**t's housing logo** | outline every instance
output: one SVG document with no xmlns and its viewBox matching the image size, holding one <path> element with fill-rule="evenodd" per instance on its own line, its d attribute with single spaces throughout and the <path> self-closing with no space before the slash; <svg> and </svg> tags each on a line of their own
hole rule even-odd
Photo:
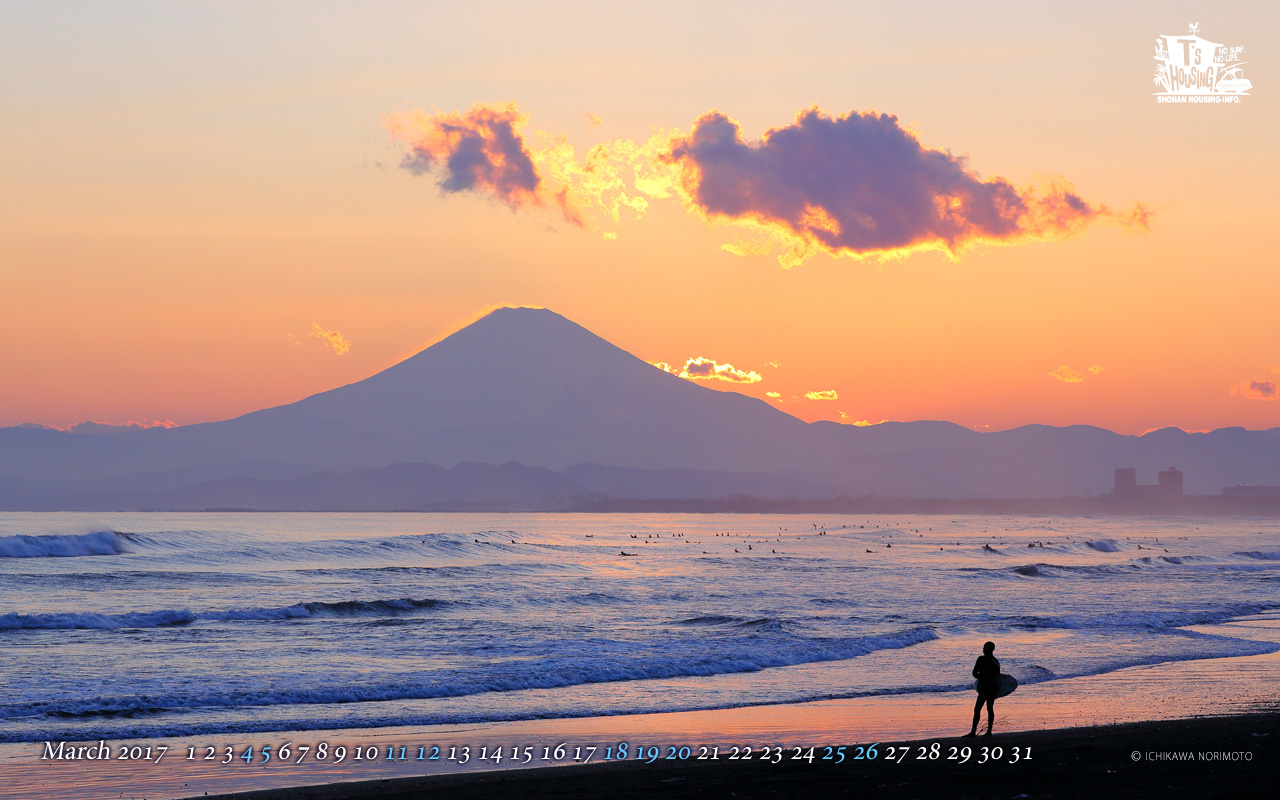
<svg viewBox="0 0 1280 800">
<path fill-rule="evenodd" d="M 1199 23 L 1192 23 L 1186 35 L 1162 35 L 1157 37 L 1155 48 L 1156 69 L 1154 82 L 1160 90 L 1155 93 L 1158 103 L 1239 103 L 1241 96 L 1248 94 L 1253 84 L 1242 74 L 1244 46 L 1224 46 L 1199 37 Z"/>
</svg>

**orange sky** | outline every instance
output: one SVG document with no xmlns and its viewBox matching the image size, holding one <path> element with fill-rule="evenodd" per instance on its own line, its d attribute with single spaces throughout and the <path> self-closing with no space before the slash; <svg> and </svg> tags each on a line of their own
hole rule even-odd
<svg viewBox="0 0 1280 800">
<path fill-rule="evenodd" d="M 1276 53 L 1267 52 L 1280 19 L 1274 4 L 1245 4 L 1207 14 L 1199 4 L 1076 4 L 1052 11 L 996 2 L 939 12 L 886 5 L 868 11 L 815 3 L 782 13 L 771 3 L 609 10 L 574 3 L 534 15 L 517 3 L 443 12 L 390 4 L 302 15 L 286 6 L 80 7 L 22 6 L 0 31 L 0 169 L 5 187 L 0 197 L 0 424 L 214 420 L 285 402 L 365 377 L 407 356 L 483 308 L 504 304 L 547 306 L 652 363 L 705 358 L 762 376 L 755 384 L 707 383 L 764 398 L 807 420 L 947 419 L 972 427 L 1086 423 L 1134 433 L 1172 424 L 1188 429 L 1280 426 L 1280 404 L 1232 388 L 1280 381 L 1279 264 L 1269 237 L 1280 213 Z M 966 157 L 968 169 L 1018 185 L 1061 175 L 1089 202 L 1123 210 L 1140 201 L 1156 211 L 1149 234 L 1094 223 L 1072 238 L 970 250 L 955 262 L 934 251 L 884 263 L 816 255 L 787 270 L 771 255 L 736 256 L 720 248 L 745 232 L 707 223 L 675 201 L 654 202 L 643 220 L 624 213 L 612 241 L 546 212 L 518 213 L 479 193 L 442 194 L 433 179 L 397 168 L 405 144 L 390 140 L 383 115 L 415 107 L 462 112 L 478 103 L 516 103 L 531 129 L 564 136 L 577 152 L 617 139 L 645 142 L 658 130 L 686 132 L 713 108 L 733 118 L 751 142 L 815 104 L 832 116 L 871 110 L 893 114 L 927 147 Z M 1152 41 L 1195 20 L 1209 40 L 1245 46 L 1254 93 L 1233 106 L 1158 106 L 1151 94 Z M 834 391 L 839 399 L 803 399 L 816 391 Z"/>
</svg>

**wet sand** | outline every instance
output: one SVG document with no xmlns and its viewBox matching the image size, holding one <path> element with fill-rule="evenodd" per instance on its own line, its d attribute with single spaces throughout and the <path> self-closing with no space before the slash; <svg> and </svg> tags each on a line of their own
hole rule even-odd
<svg viewBox="0 0 1280 800">
<path fill-rule="evenodd" d="M 658 762 L 634 762 L 380 780 L 215 796 L 227 800 L 349 800 L 353 798 L 471 800 L 483 798 L 581 798 L 607 800 L 634 798 L 790 798 L 866 797 L 877 798 L 1056 798 L 1104 796 L 1111 798 L 1182 797 L 1273 797 L 1280 777 L 1280 713 L 1001 734 L 990 738 L 929 740 L 908 744 L 905 752 L 880 747 L 875 761 L 794 760 L 788 751 L 780 763 L 749 761 Z M 970 747 L 967 762 L 960 759 Z"/>
<path fill-rule="evenodd" d="M 977 764 L 985 739 L 954 739 L 967 728 L 975 696 L 971 691 L 861 697 L 793 704 L 622 716 L 549 719 L 444 726 L 249 733 L 111 742 L 112 747 L 169 745 L 164 763 L 108 761 L 53 762 L 40 759 L 40 743 L 0 744 L 0 798 L 59 798 L 69 800 L 192 798 L 224 796 L 283 799 L 417 796 L 428 787 L 432 797 L 624 797 L 706 795 L 710 797 L 837 796 L 855 789 L 867 796 L 1070 797 L 1105 786 L 1110 796 L 1161 796 L 1168 781 L 1200 796 L 1244 796 L 1275 781 L 1280 735 L 1280 652 L 1265 655 L 1156 664 L 1026 686 L 996 704 L 996 745 L 1033 748 L 1031 760 L 1016 764 Z M 730 754 L 734 746 L 784 747 L 787 760 L 779 764 L 737 761 L 599 765 L 605 747 L 625 742 L 631 747 L 708 746 Z M 849 748 L 844 764 L 790 762 L 794 747 L 880 744 L 877 755 L 911 740 L 975 748 L 968 764 L 919 758 L 915 750 L 901 763 L 855 761 Z M 484 747 L 555 746 L 564 743 L 567 757 L 549 762 L 537 758 L 520 770 L 474 757 Z M 345 746 L 348 756 L 342 764 L 318 760 L 260 763 L 261 746 L 314 745 Z M 1191 630 L 1278 641 L 1280 630 L 1273 615 L 1258 615 L 1220 626 L 1194 626 Z M 1131 762 L 1132 752 L 1250 752 L 1253 760 L 1235 761 Z M 599 747 L 593 764 L 571 765 L 574 748 Z M 443 747 L 441 760 L 430 762 L 413 758 L 422 745 Z M 470 746 L 473 756 L 464 763 L 442 757 L 452 746 Z M 187 759 L 189 748 L 217 747 L 218 760 Z M 377 759 L 354 760 L 355 748 L 376 749 Z M 237 758 L 250 745 L 258 749 L 252 766 Z M 387 760 L 388 749 L 408 748 L 407 759 Z M 223 762 L 224 748 L 232 747 L 237 757 Z"/>
</svg>

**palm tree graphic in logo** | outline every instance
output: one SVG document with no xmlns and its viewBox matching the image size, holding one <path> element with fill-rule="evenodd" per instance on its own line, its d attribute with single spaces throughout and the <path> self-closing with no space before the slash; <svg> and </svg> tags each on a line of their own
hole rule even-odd
<svg viewBox="0 0 1280 800">
<path fill-rule="evenodd" d="M 1160 87 L 1166 92 L 1171 92 L 1172 90 L 1170 83 L 1169 78 L 1163 65 L 1157 65 L 1153 83 Z"/>
</svg>

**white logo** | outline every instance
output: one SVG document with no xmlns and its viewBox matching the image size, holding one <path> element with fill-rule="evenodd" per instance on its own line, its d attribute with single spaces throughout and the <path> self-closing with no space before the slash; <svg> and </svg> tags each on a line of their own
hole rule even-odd
<svg viewBox="0 0 1280 800">
<path fill-rule="evenodd" d="M 1240 97 L 1248 94 L 1253 84 L 1242 74 L 1244 46 L 1223 46 L 1199 37 L 1199 23 L 1192 23 L 1186 35 L 1162 35 L 1156 38 L 1155 57 L 1157 64 L 1154 81 L 1159 90 L 1155 94 L 1158 103 L 1240 103 Z"/>
</svg>

